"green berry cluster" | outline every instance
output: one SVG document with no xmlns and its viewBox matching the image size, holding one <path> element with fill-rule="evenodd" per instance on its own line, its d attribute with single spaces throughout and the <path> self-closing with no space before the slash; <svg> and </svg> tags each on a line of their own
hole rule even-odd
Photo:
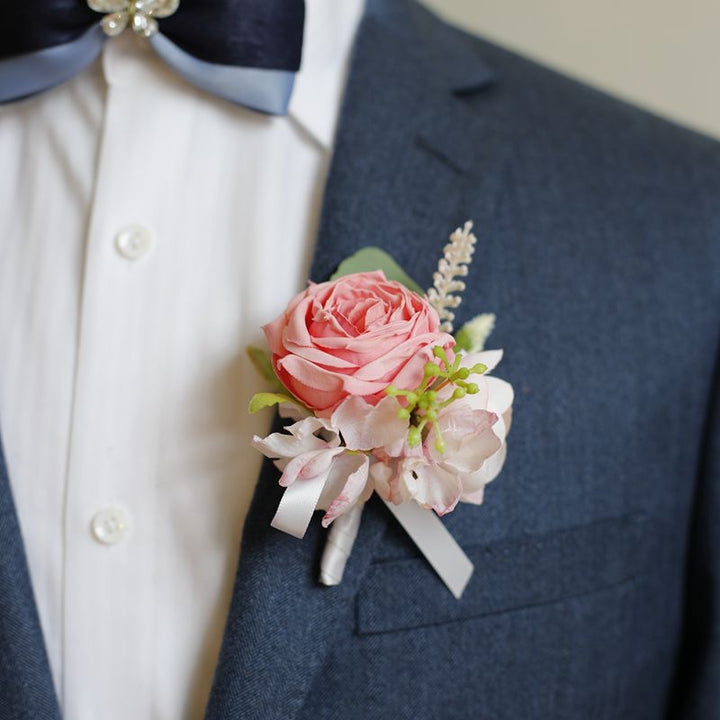
<svg viewBox="0 0 720 720">
<path fill-rule="evenodd" d="M 398 399 L 402 403 L 397 416 L 402 419 L 409 419 L 408 443 L 409 447 L 417 447 L 435 425 L 435 448 L 440 453 L 445 452 L 445 443 L 436 422 L 440 411 L 456 400 L 480 392 L 477 383 L 467 381 L 470 376 L 486 372 L 487 367 L 481 363 L 475 364 L 472 368 L 460 367 L 461 357 L 459 353 L 455 355 L 454 362 L 450 362 L 443 347 L 435 346 L 432 353 L 441 363 L 429 362 L 424 366 L 423 379 L 418 387 L 413 390 L 403 390 L 391 385 L 386 390 L 387 395 Z M 439 400 L 438 393 L 449 385 L 454 386 L 452 393 L 444 400 Z"/>
</svg>

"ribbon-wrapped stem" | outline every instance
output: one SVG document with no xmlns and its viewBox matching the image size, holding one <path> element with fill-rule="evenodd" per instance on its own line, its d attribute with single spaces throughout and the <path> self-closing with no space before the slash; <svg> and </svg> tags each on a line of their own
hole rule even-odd
<svg viewBox="0 0 720 720">
<path fill-rule="evenodd" d="M 330 527 L 321 561 L 320 583 L 326 586 L 338 586 L 342 580 L 346 564 L 357 536 L 364 507 L 364 503 L 358 503 L 334 521 Z"/>
</svg>

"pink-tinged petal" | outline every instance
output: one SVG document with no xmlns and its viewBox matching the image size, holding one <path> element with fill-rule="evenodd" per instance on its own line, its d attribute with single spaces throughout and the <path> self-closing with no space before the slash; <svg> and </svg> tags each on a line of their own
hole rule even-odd
<svg viewBox="0 0 720 720">
<path fill-rule="evenodd" d="M 323 452 L 321 450 L 303 453 L 289 460 L 285 466 L 279 481 L 280 486 L 287 487 L 293 484 L 297 478 L 304 464 L 310 460 L 316 452 Z"/>
<path fill-rule="evenodd" d="M 440 516 L 453 511 L 461 497 L 462 489 L 458 476 L 445 470 L 437 465 L 418 466 L 415 470 L 415 477 L 408 480 L 408 488 L 413 499 L 423 507 L 434 510 Z"/>
<path fill-rule="evenodd" d="M 442 410 L 424 442 L 425 451 L 435 462 L 451 472 L 462 474 L 472 473 L 479 469 L 485 460 L 499 449 L 501 442 L 493 431 L 493 427 L 498 419 L 496 415 L 485 410 L 476 410 L 464 399 L 453 402 Z M 437 451 L 436 444 L 438 433 L 442 436 L 445 444 L 444 452 Z"/>
<path fill-rule="evenodd" d="M 398 504 L 409 501 L 413 499 L 413 492 L 417 481 L 415 472 L 418 467 L 424 467 L 429 464 L 424 457 L 407 457 L 397 461 L 397 467 L 396 476 L 391 486 L 391 495 L 390 499 L 393 503 Z"/>
<path fill-rule="evenodd" d="M 254 436 L 252 444 L 266 456 L 273 459 L 282 458 L 288 459 L 296 457 L 304 453 L 330 447 L 337 447 L 340 442 L 338 435 L 332 428 L 328 421 L 313 416 L 305 418 L 285 428 L 284 432 L 273 433 L 264 438 Z M 322 433 L 324 437 L 317 437 L 316 432 Z"/>
<path fill-rule="evenodd" d="M 500 473 L 503 467 L 507 453 L 507 445 L 503 444 L 500 448 L 494 455 L 487 459 L 479 471 L 470 476 L 466 476 L 463 480 L 464 491 L 461 500 L 469 502 L 475 502 L 473 499 L 466 500 L 466 495 L 471 498 L 486 485 L 494 480 Z"/>
<path fill-rule="evenodd" d="M 488 350 L 477 353 L 462 354 L 461 367 L 470 368 L 476 364 L 481 363 L 487 367 L 486 373 L 490 373 L 495 369 L 502 359 L 504 352 L 502 349 Z"/>
<path fill-rule="evenodd" d="M 307 435 L 298 436 L 281 432 L 273 433 L 265 438 L 254 436 L 251 444 L 255 447 L 267 457 L 272 458 L 290 458 L 295 457 L 306 452 L 323 448 L 327 446 L 327 442 L 315 436 L 311 433 Z"/>
<path fill-rule="evenodd" d="M 301 440 L 310 436 L 320 431 L 333 431 L 332 425 L 327 420 L 313 416 L 309 416 L 285 428 L 286 431 Z"/>
<path fill-rule="evenodd" d="M 492 377 L 486 378 L 488 385 L 488 398 L 487 409 L 500 415 L 504 415 L 512 405 L 514 400 L 514 391 L 511 384 L 498 378 Z"/>
<path fill-rule="evenodd" d="M 333 462 L 324 488 L 317 505 L 317 509 L 327 510 L 334 499 L 341 493 L 349 475 L 357 470 L 363 462 L 363 455 L 354 453 L 344 452 L 336 457 Z"/>
<path fill-rule="evenodd" d="M 323 476 L 327 476 L 334 457 L 344 452 L 344 448 L 338 447 L 336 448 L 329 448 L 307 452 L 294 458 L 287 464 L 279 482 L 280 486 L 287 487 L 296 481 L 311 480 Z"/>
<path fill-rule="evenodd" d="M 407 440 L 407 435 L 398 438 L 392 442 L 388 442 L 381 448 L 386 457 L 395 458 L 408 455 L 413 453 L 408 453 Z M 418 446 L 417 450 L 419 454 L 422 454 L 422 447 Z M 375 448 L 376 453 L 380 448 Z"/>
<path fill-rule="evenodd" d="M 501 416 L 506 428 L 506 436 L 508 432 L 509 434 L 512 424 L 513 412 L 513 408 L 509 407 L 507 411 Z"/>
<path fill-rule="evenodd" d="M 490 377 L 486 375 L 479 376 L 475 375 L 467 380 L 476 384 L 479 390 L 477 394 L 467 395 L 462 400 L 475 410 L 487 410 L 489 394 L 489 383 Z M 453 388 L 449 384 L 447 387 L 446 397 L 449 397 Z"/>
<path fill-rule="evenodd" d="M 497 420 L 493 426 L 493 431 L 500 441 L 503 443 L 505 442 L 508 432 L 507 420 L 506 419 L 510 414 L 511 416 L 511 411 L 508 411 L 505 415 L 499 416 Z"/>
<path fill-rule="evenodd" d="M 370 465 L 370 478 L 374 485 L 375 490 L 384 501 L 391 502 L 391 482 L 395 474 L 395 464 L 397 461 L 375 462 Z"/>
<path fill-rule="evenodd" d="M 345 483 L 341 491 L 330 504 L 327 511 L 322 520 L 323 527 L 328 527 L 330 523 L 345 512 L 356 503 L 357 503 L 364 494 L 368 485 L 368 481 L 369 459 L 366 455 L 359 456 L 362 461 L 360 467 L 356 470 L 348 475 Z"/>
<path fill-rule="evenodd" d="M 419 465 L 427 464 L 422 456 L 421 457 L 389 458 L 375 462 L 370 466 L 370 475 L 374 489 L 385 501 L 397 504 L 411 500 L 412 496 L 410 486 L 414 487 L 415 481 L 412 470 Z"/>
<path fill-rule="evenodd" d="M 373 407 L 361 397 L 352 396 L 345 399 L 334 412 L 331 418 L 334 427 L 339 430 L 347 448 L 351 450 L 369 450 L 402 442 L 406 437 L 410 421 L 398 418 L 399 404 L 394 398 L 386 397 Z"/>
<path fill-rule="evenodd" d="M 469 493 L 464 493 L 461 497 L 461 501 L 464 502 L 479 505 L 483 503 L 484 498 L 484 494 L 485 482 L 476 491 Z"/>
<path fill-rule="evenodd" d="M 430 432 L 426 441 L 427 450 L 438 464 L 449 471 L 461 475 L 475 472 L 481 468 L 484 462 L 500 448 L 502 442 L 493 431 L 492 425 L 497 421 L 497 416 L 483 411 L 474 411 L 472 421 L 466 425 L 461 425 L 455 428 L 443 427 L 441 422 L 442 435 L 446 445 L 444 453 L 439 453 L 435 448 L 435 428 Z"/>
</svg>

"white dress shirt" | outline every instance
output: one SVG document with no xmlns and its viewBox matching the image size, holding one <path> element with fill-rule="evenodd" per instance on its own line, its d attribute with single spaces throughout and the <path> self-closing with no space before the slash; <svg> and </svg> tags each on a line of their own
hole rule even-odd
<svg viewBox="0 0 720 720">
<path fill-rule="evenodd" d="M 249 445 L 252 434 L 266 432 L 271 414 L 247 415 L 248 398 L 263 385 L 246 358 L 245 346 L 261 341 L 260 326 L 274 318 L 305 282 L 351 42 L 362 11 L 362 0 L 308 0 L 304 54 L 288 117 L 267 117 L 199 92 L 163 66 L 145 41 L 129 33 L 107 41 L 99 62 L 56 90 L 0 108 L 0 421 L 11 480 L 55 684 L 66 720 L 124 720 L 200 718 L 203 714 L 222 637 L 238 555 L 240 536 L 262 457 Z"/>
</svg>

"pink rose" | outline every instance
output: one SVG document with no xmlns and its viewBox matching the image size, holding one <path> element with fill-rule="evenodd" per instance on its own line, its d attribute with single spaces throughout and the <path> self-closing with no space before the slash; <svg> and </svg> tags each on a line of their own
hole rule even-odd
<svg viewBox="0 0 720 720">
<path fill-rule="evenodd" d="M 391 384 L 402 389 L 414 389 L 422 381 L 424 364 L 434 359 L 432 348 L 437 345 L 449 350 L 455 345 L 452 336 L 439 330 L 440 320 L 436 310 L 423 298 L 397 282 L 387 280 L 382 271 L 350 274 L 333 281 L 312 285 L 294 298 L 281 316 L 263 328 L 269 344 L 276 373 L 287 389 L 321 417 L 329 417 L 341 402 L 349 396 L 358 396 L 375 406 L 385 395 L 385 389 Z"/>
</svg>

